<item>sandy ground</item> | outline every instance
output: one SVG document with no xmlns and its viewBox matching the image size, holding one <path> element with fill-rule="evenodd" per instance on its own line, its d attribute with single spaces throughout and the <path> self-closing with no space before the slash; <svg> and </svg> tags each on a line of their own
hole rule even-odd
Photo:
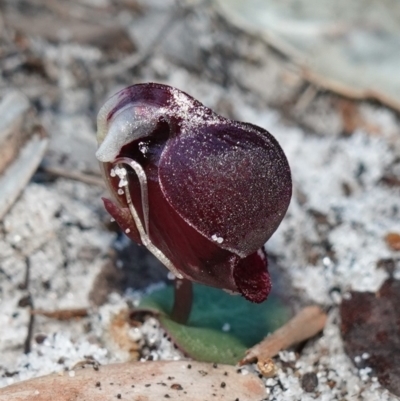
<svg viewBox="0 0 400 401">
<path fill-rule="evenodd" d="M 4 1 L 1 8 L 3 14 L 2 65 L 1 92 L 19 89 L 30 99 L 50 136 L 50 144 L 41 167 L 0 224 L 0 319 L 1 385 L 72 367 L 84 359 L 93 358 L 102 363 L 141 359 L 178 359 L 182 357 L 164 337 L 155 321 L 147 322 L 140 328 L 133 329 L 123 325 L 124 339 L 114 333 L 115 321 L 146 292 L 168 281 L 165 270 L 152 257 L 132 246 L 109 220 L 99 198 L 106 193 L 102 185 L 91 185 L 48 172 L 54 167 L 98 177 L 99 171 L 95 157 L 95 114 L 107 96 L 132 83 L 155 81 L 178 87 L 223 115 L 263 126 L 276 137 L 285 151 L 292 169 L 294 194 L 287 216 L 265 248 L 275 262 L 273 274 L 285 276 L 290 283 L 286 291 L 304 304 L 315 302 L 329 309 L 328 324 L 323 334 L 307 343 L 300 353 L 283 352 L 276 359 L 278 375 L 265 381 L 267 400 L 387 400 L 396 398 L 382 388 L 369 370 L 357 369 L 343 350 L 338 309 L 341 299 L 351 290 L 376 291 L 388 276 L 383 261 L 393 260 L 395 278 L 400 278 L 400 252 L 390 248 L 384 237 L 390 232 L 400 233 L 399 189 L 400 165 L 399 120 L 394 112 L 377 104 L 352 102 L 330 93 L 315 92 L 310 98 L 308 84 L 302 80 L 294 66 L 258 39 L 236 30 L 215 13 L 214 7 L 152 0 L 145 2 L 77 1 L 66 11 L 62 1 L 41 1 L 24 9 L 20 1 Z M 72 309 L 85 310 L 85 317 L 64 321 L 29 315 L 32 308 L 45 310 Z M 306 393 L 302 377 L 311 372 L 316 374 L 319 384 Z M 56 33 L 43 28 L 48 18 L 67 25 Z M 29 26 L 17 25 L 29 12 L 34 17 Z M 72 22 L 92 27 L 86 37 Z M 107 34 L 100 38 L 93 33 L 99 25 Z"/>
</svg>

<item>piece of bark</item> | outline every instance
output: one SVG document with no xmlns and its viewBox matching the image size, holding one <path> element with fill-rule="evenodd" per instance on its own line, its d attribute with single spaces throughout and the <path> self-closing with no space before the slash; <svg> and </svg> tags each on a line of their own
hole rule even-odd
<svg viewBox="0 0 400 401">
<path fill-rule="evenodd" d="M 128 400 L 156 401 L 166 399 L 187 401 L 222 400 L 233 400 L 260 401 L 266 397 L 264 384 L 258 377 L 251 373 L 244 375 L 237 371 L 236 367 L 225 365 L 215 365 L 190 361 L 158 361 L 156 362 L 143 362 L 116 364 L 103 366 L 89 367 L 59 374 L 54 374 L 14 384 L 0 390 L 0 401 L 72 401 L 93 401 Z"/>
<path fill-rule="evenodd" d="M 327 314 L 318 306 L 308 306 L 303 309 L 283 326 L 277 330 L 258 344 L 248 350 L 245 357 L 240 362 L 241 365 L 257 361 L 266 363 L 271 358 L 275 356 L 281 351 L 310 338 L 319 333 L 325 326 L 327 318 Z"/>
</svg>

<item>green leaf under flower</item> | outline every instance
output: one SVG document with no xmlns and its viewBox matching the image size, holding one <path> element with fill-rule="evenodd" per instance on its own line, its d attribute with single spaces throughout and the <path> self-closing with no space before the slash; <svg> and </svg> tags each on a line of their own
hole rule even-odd
<svg viewBox="0 0 400 401">
<path fill-rule="evenodd" d="M 139 308 L 152 309 L 160 312 L 160 322 L 177 346 L 186 354 L 198 361 L 232 364 L 236 364 L 244 355 L 247 349 L 263 339 L 267 334 L 276 330 L 289 320 L 291 316 L 291 311 L 289 307 L 275 296 L 271 294 L 266 302 L 259 304 L 250 303 L 240 296 L 233 296 L 218 289 L 197 284 L 194 284 L 194 302 L 192 311 L 187 325 L 182 325 L 172 321 L 169 314 L 172 308 L 173 296 L 173 287 L 168 287 L 153 293 L 143 298 Z"/>
</svg>

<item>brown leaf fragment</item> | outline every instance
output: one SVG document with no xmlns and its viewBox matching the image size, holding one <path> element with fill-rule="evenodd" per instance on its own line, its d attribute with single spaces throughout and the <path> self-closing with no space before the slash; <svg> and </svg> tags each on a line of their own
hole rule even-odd
<svg viewBox="0 0 400 401">
<path fill-rule="evenodd" d="M 133 339 L 130 333 L 131 325 L 129 313 L 128 309 L 123 309 L 117 314 L 113 316 L 107 330 L 105 334 L 105 340 L 109 349 L 112 349 L 112 353 L 120 352 L 124 352 L 129 361 L 135 361 L 139 360 L 140 348 L 139 343 Z"/>
<path fill-rule="evenodd" d="M 400 396 L 400 311 L 400 281 L 390 279 L 385 282 L 377 293 L 363 292 L 351 292 L 351 298 L 343 300 L 340 310 L 341 314 L 341 330 L 346 352 L 358 368 L 371 367 L 373 376 L 377 376 L 380 384 L 396 395 Z"/>
<path fill-rule="evenodd" d="M 43 377 L 25 381 L 0 389 L 0 401 L 54 401 L 107 401 L 119 399 L 124 400 L 161 400 L 165 398 L 186 401 L 198 401 L 211 400 L 215 401 L 232 400 L 261 401 L 266 395 L 264 384 L 257 376 L 251 373 L 245 375 L 237 374 L 235 366 L 219 365 L 217 369 L 210 364 L 191 361 L 192 370 L 187 368 L 187 362 L 181 361 L 157 361 L 155 362 L 141 362 L 105 365 L 96 370 L 88 368 Z M 166 382 L 167 378 L 172 373 L 175 381 L 168 387 L 156 384 Z M 203 377 L 198 371 L 205 371 L 210 373 Z"/>
<path fill-rule="evenodd" d="M 354 101 L 346 99 L 339 99 L 338 104 L 338 109 L 342 119 L 342 127 L 344 135 L 350 135 L 359 128 L 363 125 L 360 113 L 358 104 Z"/>
<path fill-rule="evenodd" d="M 342 119 L 343 135 L 351 135 L 358 129 L 364 130 L 369 133 L 374 135 L 378 135 L 381 133 L 378 125 L 374 124 L 367 120 L 365 118 L 360 111 L 359 103 L 353 100 L 340 98 L 338 101 L 338 110 Z"/>
<path fill-rule="evenodd" d="M 395 251 L 400 251 L 400 235 L 399 233 L 391 232 L 385 236 L 385 240 L 389 248 Z"/>
<path fill-rule="evenodd" d="M 241 365 L 256 361 L 257 360 L 262 363 L 267 363 L 269 359 L 275 356 L 281 351 L 310 338 L 314 336 L 321 331 L 325 327 L 327 316 L 325 312 L 318 306 L 309 306 L 304 308 L 294 317 L 283 326 L 277 330 L 258 344 L 246 351 L 246 355 L 240 363 Z"/>
<path fill-rule="evenodd" d="M 39 315 L 58 320 L 63 321 L 67 321 L 73 319 L 77 319 L 89 316 L 88 315 L 88 308 L 77 308 L 75 309 L 61 309 L 53 311 L 48 311 L 40 309 L 36 309 L 32 310 L 31 315 Z"/>
</svg>

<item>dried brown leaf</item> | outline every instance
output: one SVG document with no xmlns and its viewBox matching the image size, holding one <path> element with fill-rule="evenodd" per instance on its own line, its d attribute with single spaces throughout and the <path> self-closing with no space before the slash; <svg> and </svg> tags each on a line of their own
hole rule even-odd
<svg viewBox="0 0 400 401">
<path fill-rule="evenodd" d="M 373 369 L 373 375 L 378 377 L 380 383 L 390 391 L 398 396 L 400 395 L 400 308 L 400 281 L 390 279 L 386 281 L 377 293 L 363 292 L 352 292 L 350 299 L 343 300 L 340 310 L 342 320 L 341 329 L 346 352 L 359 368 L 368 366 Z"/>
<path fill-rule="evenodd" d="M 321 331 L 325 327 L 327 316 L 325 312 L 318 306 L 308 306 L 301 310 L 299 313 L 283 326 L 277 330 L 271 335 L 267 337 L 261 342 L 248 350 L 240 364 L 246 364 L 257 360 L 262 363 L 267 364 L 270 358 L 274 357 L 281 351 L 314 336 Z"/>
<path fill-rule="evenodd" d="M 265 388 L 263 382 L 253 374 L 243 375 L 232 366 L 211 364 L 188 361 L 158 361 L 156 362 L 144 362 L 117 364 L 84 369 L 46 376 L 22 382 L 0 389 L 0 401 L 23 401 L 27 400 L 44 401 L 90 401 L 129 400 L 161 400 L 165 399 L 194 401 L 215 400 L 232 400 L 261 401 L 265 396 Z"/>
</svg>

